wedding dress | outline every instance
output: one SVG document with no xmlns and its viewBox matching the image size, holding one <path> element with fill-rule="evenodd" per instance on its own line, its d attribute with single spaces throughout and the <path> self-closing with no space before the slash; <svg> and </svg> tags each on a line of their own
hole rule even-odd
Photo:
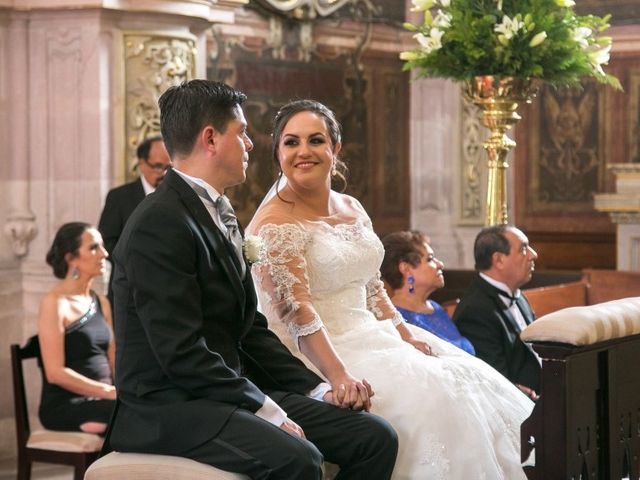
<svg viewBox="0 0 640 480">
<path fill-rule="evenodd" d="M 428 342 L 437 356 L 427 356 L 401 339 L 391 319 L 398 316 L 385 293 L 378 271 L 383 257 L 383 248 L 363 209 L 360 215 L 348 221 L 328 217 L 314 221 L 286 218 L 279 214 L 257 215 L 250 226 L 258 224 L 260 230 L 252 232 L 264 239 L 267 255 L 263 262 L 252 267 L 263 310 L 271 327 L 289 348 L 311 368 L 317 371 L 297 348 L 297 337 L 325 327 L 336 351 L 353 377 L 368 379 L 374 390 L 372 412 L 388 420 L 399 434 L 400 448 L 393 479 L 511 480 L 526 479 L 520 464 L 519 426 L 531 413 L 534 404 L 513 385 L 488 365 L 427 331 L 408 325 L 415 336 Z"/>
</svg>

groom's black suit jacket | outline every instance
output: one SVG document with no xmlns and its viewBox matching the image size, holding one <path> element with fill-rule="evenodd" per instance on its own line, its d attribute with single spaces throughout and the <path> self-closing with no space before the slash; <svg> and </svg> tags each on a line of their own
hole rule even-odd
<svg viewBox="0 0 640 480">
<path fill-rule="evenodd" d="M 240 408 L 255 412 L 263 405 L 265 391 L 277 402 L 288 392 L 306 394 L 322 381 L 289 352 L 267 327 L 266 318 L 256 311 L 257 301 L 250 273 L 244 281 L 240 278 L 238 259 L 232 254 L 233 249 L 191 187 L 177 174 L 170 170 L 156 192 L 146 197 L 129 219 L 114 252 L 115 273 L 114 277 L 116 352 L 115 379 L 119 401 L 110 428 L 109 437 L 111 445 L 115 450 L 173 454 L 180 454 L 214 437 L 234 410 Z"/>
<path fill-rule="evenodd" d="M 477 356 L 492 366 L 514 383 L 524 385 L 538 391 L 541 367 L 530 345 L 523 343 L 519 336 L 520 328 L 505 303 L 497 288 L 488 283 L 477 274 L 473 281 L 466 291 L 455 311 L 453 320 L 463 336 L 467 337 L 474 346 Z M 534 322 L 534 313 L 523 294 L 515 301 L 527 324 Z"/>
</svg>

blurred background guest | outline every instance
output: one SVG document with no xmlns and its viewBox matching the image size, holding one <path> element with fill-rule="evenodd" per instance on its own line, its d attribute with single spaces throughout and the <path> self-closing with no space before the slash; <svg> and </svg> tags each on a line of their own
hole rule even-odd
<svg viewBox="0 0 640 480">
<path fill-rule="evenodd" d="M 115 353 L 110 305 L 105 297 L 97 294 L 91 288 L 93 279 L 105 273 L 107 255 L 100 233 L 91 225 L 80 222 L 65 223 L 58 231 L 45 260 L 53 269 L 54 276 L 62 280 L 53 286 L 41 301 L 39 315 L 39 340 L 44 372 L 42 393 L 39 415 L 44 427 L 51 430 L 80 431 L 99 434 L 104 432 L 115 404 L 116 391 L 112 381 Z"/>
<path fill-rule="evenodd" d="M 111 255 L 127 220 L 133 211 L 144 198 L 155 190 L 164 178 L 167 171 L 171 166 L 171 160 L 165 147 L 162 137 L 158 135 L 145 139 L 138 147 L 136 151 L 138 162 L 136 166 L 139 173 L 139 178 L 131 182 L 112 189 L 108 192 L 103 210 L 99 219 L 98 228 L 103 238 L 106 250 Z M 109 300 L 113 301 L 112 290 L 112 283 L 110 279 L 108 296 Z"/>
<path fill-rule="evenodd" d="M 389 234 L 382 240 L 386 253 L 380 270 L 392 302 L 407 322 L 424 329 L 457 346 L 470 354 L 475 355 L 474 347 L 468 339 L 462 336 L 445 310 L 436 302 L 428 299 L 435 290 L 444 287 L 443 263 L 435 257 L 434 252 L 429 243 L 429 237 L 418 231 L 402 231 Z"/>
</svg>

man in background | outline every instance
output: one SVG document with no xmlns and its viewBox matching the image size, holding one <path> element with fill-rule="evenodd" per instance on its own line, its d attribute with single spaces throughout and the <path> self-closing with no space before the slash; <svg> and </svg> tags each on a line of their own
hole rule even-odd
<svg viewBox="0 0 640 480">
<path fill-rule="evenodd" d="M 534 314 L 528 302 L 519 289 L 531 279 L 537 254 L 522 231 L 511 225 L 496 225 L 482 229 L 476 238 L 474 245 L 475 268 L 478 274 L 463 296 L 454 314 L 453 319 L 461 333 L 471 341 L 475 348 L 477 356 L 492 366 L 512 382 L 533 400 L 538 399 L 539 379 L 541 368 L 539 359 L 529 344 L 525 344 L 520 338 L 520 332 L 534 320 Z"/>
<path fill-rule="evenodd" d="M 100 217 L 98 228 L 103 238 L 105 248 L 111 256 L 122 231 L 127 220 L 138 204 L 149 194 L 156 190 L 171 165 L 171 161 L 161 136 L 154 136 L 146 139 L 137 147 L 136 155 L 138 160 L 137 167 L 139 174 L 139 178 L 129 183 L 124 184 L 109 191 L 106 198 L 105 205 Z M 111 275 L 109 283 L 108 297 L 113 306 L 113 297 Z"/>
</svg>

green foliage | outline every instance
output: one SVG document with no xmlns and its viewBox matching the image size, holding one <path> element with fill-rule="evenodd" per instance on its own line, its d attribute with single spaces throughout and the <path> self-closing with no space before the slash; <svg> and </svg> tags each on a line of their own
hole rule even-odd
<svg viewBox="0 0 640 480">
<path fill-rule="evenodd" d="M 601 82 L 621 89 L 618 79 L 602 71 L 602 66 L 608 62 L 612 39 L 601 35 L 609 26 L 609 17 L 581 16 L 574 13 L 572 0 L 413 0 L 415 10 L 424 10 L 424 22 L 420 25 L 408 24 L 404 27 L 415 33 L 418 47 L 400 55 L 406 61 L 405 70 L 414 70 L 422 77 L 443 77 L 458 80 L 466 80 L 478 75 L 491 75 L 502 77 L 538 78 L 557 86 L 578 86 L 582 77 L 592 77 Z"/>
</svg>

